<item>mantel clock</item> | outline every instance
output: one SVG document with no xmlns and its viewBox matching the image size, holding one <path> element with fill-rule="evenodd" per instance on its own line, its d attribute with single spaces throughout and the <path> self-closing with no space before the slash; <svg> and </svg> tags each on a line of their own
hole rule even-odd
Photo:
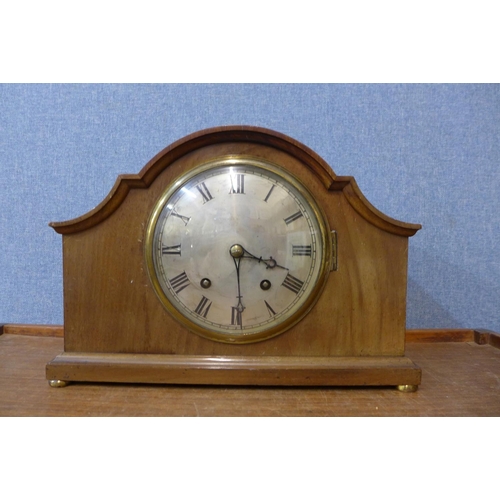
<svg viewBox="0 0 500 500">
<path fill-rule="evenodd" d="M 47 378 L 54 387 L 73 381 L 190 384 L 328 386 L 393 385 L 404 391 L 416 390 L 422 371 L 404 355 L 405 334 L 408 240 L 421 226 L 393 220 L 375 209 L 363 196 L 352 177 L 339 177 L 317 154 L 295 140 L 271 130 L 245 126 L 230 126 L 199 131 L 165 148 L 136 175 L 121 175 L 107 198 L 91 212 L 71 221 L 50 224 L 63 238 L 64 298 L 64 352 L 47 365 Z"/>
</svg>

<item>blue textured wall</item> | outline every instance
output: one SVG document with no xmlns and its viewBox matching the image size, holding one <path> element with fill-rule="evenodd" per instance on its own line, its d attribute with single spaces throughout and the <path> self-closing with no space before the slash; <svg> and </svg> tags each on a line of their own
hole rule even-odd
<svg viewBox="0 0 500 500">
<path fill-rule="evenodd" d="M 137 173 L 149 159 L 172 142 L 188 134 L 207 127 L 231 124 L 246 124 L 270 128 L 286 134 L 306 144 L 326 160 L 338 175 L 353 175 L 368 200 L 387 215 L 408 222 L 423 223 L 423 229 L 410 239 L 408 305 L 408 328 L 484 327 L 500 331 L 500 180 L 499 163 L 500 85 L 163 85 L 0 85 L 0 322 L 62 324 L 61 236 L 47 226 L 48 222 L 66 220 L 82 215 L 102 201 L 120 173 Z"/>
</svg>

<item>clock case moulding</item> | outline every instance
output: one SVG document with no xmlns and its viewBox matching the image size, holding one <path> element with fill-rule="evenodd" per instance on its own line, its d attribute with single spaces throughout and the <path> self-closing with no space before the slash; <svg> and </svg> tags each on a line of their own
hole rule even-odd
<svg viewBox="0 0 500 500">
<path fill-rule="evenodd" d="M 121 175 L 104 201 L 90 212 L 74 220 L 49 224 L 63 236 L 64 326 L 64 351 L 46 366 L 47 378 L 58 386 L 70 381 L 193 384 L 263 385 L 384 385 L 416 388 L 421 381 L 421 371 L 405 354 L 407 269 L 408 239 L 422 226 L 394 220 L 374 208 L 361 193 L 353 177 L 336 175 L 325 161 L 309 148 L 289 137 L 271 130 L 246 126 L 227 126 L 200 131 L 173 143 L 158 154 L 136 175 Z M 155 295 L 145 264 L 144 239 L 150 214 L 160 196 L 174 180 L 196 165 L 226 155 L 246 155 L 280 165 L 301 181 L 310 191 L 325 214 L 329 227 L 337 234 L 336 269 L 331 272 L 321 295 L 312 309 L 300 322 L 276 337 L 249 344 L 232 344 L 213 341 L 189 331 L 169 314 Z"/>
</svg>

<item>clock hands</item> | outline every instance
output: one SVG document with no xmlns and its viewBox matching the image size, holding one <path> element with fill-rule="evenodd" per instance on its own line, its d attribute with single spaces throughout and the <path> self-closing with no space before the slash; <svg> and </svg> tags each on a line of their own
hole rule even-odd
<svg viewBox="0 0 500 500">
<path fill-rule="evenodd" d="M 230 247 L 229 252 L 235 265 L 236 270 L 238 295 L 237 296 L 238 302 L 236 307 L 232 307 L 232 313 L 231 324 L 236 325 L 242 328 L 242 314 L 245 308 L 242 302 L 241 286 L 240 281 L 240 269 L 241 259 L 246 258 L 255 260 L 266 265 L 266 269 L 280 268 L 289 271 L 286 267 L 279 265 L 271 255 L 269 259 L 264 259 L 261 257 L 256 257 L 239 244 L 235 244 Z M 271 287 L 271 283 L 267 280 L 263 280 L 261 283 L 261 287 L 263 290 L 267 290 Z"/>
</svg>

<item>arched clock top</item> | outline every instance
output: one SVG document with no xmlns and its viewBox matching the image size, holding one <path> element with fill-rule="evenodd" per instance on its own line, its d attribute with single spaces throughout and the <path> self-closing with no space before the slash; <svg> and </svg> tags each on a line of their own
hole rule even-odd
<svg viewBox="0 0 500 500">
<path fill-rule="evenodd" d="M 411 236 L 422 227 L 418 224 L 410 224 L 390 218 L 371 205 L 361 192 L 352 176 L 337 176 L 332 169 L 321 157 L 308 147 L 292 138 L 273 130 L 250 126 L 226 126 L 202 130 L 180 139 L 164 149 L 148 162 L 138 174 L 120 175 L 108 195 L 96 208 L 79 217 L 65 222 L 53 222 L 49 224 L 55 231 L 61 234 L 76 233 L 90 228 L 102 222 L 118 209 L 129 193 L 130 189 L 147 189 L 159 175 L 175 161 L 192 152 L 207 146 L 226 143 L 252 143 L 270 147 L 288 154 L 297 159 L 316 175 L 326 190 L 333 191 L 342 191 L 349 203 L 358 214 L 377 227 L 388 232 L 403 236 Z"/>
</svg>

